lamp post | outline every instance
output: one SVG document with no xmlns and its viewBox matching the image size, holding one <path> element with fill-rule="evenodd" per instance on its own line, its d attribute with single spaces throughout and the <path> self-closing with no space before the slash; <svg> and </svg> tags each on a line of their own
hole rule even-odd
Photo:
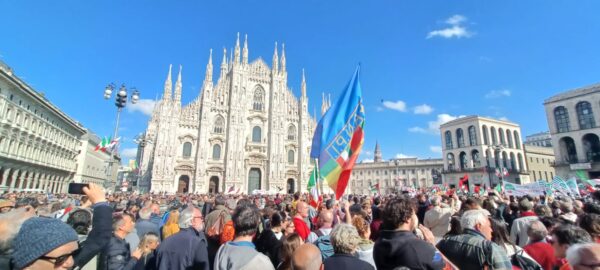
<svg viewBox="0 0 600 270">
<path fill-rule="evenodd" d="M 114 133 L 113 140 L 117 140 L 120 115 L 122 110 L 127 104 L 127 96 L 128 98 L 127 89 L 123 83 L 115 95 L 115 105 L 117 109 L 116 121 Z M 104 182 L 104 187 L 105 189 L 109 187 L 109 178 L 111 177 L 113 164 L 116 162 L 115 157 L 115 153 L 116 145 L 110 149 L 110 158 L 108 162 L 107 173 L 107 177 Z M 112 94 L 115 89 L 115 85 L 112 83 L 107 85 L 104 91 L 104 99 L 108 100 L 111 98 Z M 139 99 L 139 91 L 135 88 L 128 89 L 132 91 L 131 100 L 130 99 L 131 104 L 136 104 Z"/>
<path fill-rule="evenodd" d="M 137 168 L 138 170 L 136 178 L 137 180 L 137 187 L 138 191 L 142 192 L 140 189 L 141 183 L 144 179 L 142 178 L 144 177 L 142 167 L 145 146 L 152 143 L 152 140 L 148 139 L 147 138 L 146 133 L 141 133 L 134 138 L 134 142 L 139 145 L 140 152 L 139 150 L 139 152 Z"/>
<path fill-rule="evenodd" d="M 498 163 L 499 169 L 499 175 L 498 177 L 499 179 L 501 185 L 503 181 L 503 169 L 502 158 L 501 153 L 503 149 L 504 151 L 504 146 L 500 144 L 497 144 L 492 146 L 493 150 L 494 148 L 495 158 Z M 499 159 L 498 160 L 498 156 L 499 154 L 501 158 Z M 490 182 L 491 186 L 493 183 Z"/>
</svg>

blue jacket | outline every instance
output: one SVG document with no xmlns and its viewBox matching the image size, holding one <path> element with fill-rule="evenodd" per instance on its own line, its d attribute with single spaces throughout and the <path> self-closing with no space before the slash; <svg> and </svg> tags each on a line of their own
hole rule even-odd
<svg viewBox="0 0 600 270">
<path fill-rule="evenodd" d="M 209 270 L 209 263 L 207 249 L 207 242 L 204 234 L 198 232 L 192 228 L 184 228 L 177 233 L 167 238 L 162 242 L 157 250 L 156 257 L 156 269 L 165 270 L 170 269 L 177 270 L 192 269 Z"/>
</svg>

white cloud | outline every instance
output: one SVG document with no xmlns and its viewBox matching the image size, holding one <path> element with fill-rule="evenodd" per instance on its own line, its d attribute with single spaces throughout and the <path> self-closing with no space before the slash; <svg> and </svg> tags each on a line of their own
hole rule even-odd
<svg viewBox="0 0 600 270">
<path fill-rule="evenodd" d="M 360 162 L 363 163 L 372 163 L 375 161 L 372 159 L 364 159 Z"/>
<path fill-rule="evenodd" d="M 485 98 L 487 99 L 491 99 L 505 97 L 510 97 L 511 95 L 511 91 L 506 89 L 502 89 L 504 90 L 494 90 L 487 93 L 486 92 Z"/>
<path fill-rule="evenodd" d="M 447 24 L 451 26 L 445 28 L 432 31 L 428 33 L 427 38 L 428 39 L 435 37 L 450 38 L 467 38 L 472 37 L 474 33 L 469 31 L 466 27 L 461 24 L 467 21 L 467 19 L 465 16 L 456 14 L 452 16 L 445 21 L 446 25 Z"/>
<path fill-rule="evenodd" d="M 458 116 L 454 116 L 447 114 L 441 114 L 437 115 L 437 119 L 434 121 L 429 121 L 427 125 L 427 128 L 417 127 L 413 127 L 409 128 L 409 131 L 412 132 L 419 133 L 423 133 L 435 135 L 439 135 L 439 127 L 443 124 L 461 117 L 464 117 L 464 115 Z"/>
<path fill-rule="evenodd" d="M 406 103 L 403 101 L 399 100 L 397 101 L 383 101 L 383 106 L 389 109 L 396 110 L 402 112 L 406 112 L 407 108 L 406 107 Z"/>
<path fill-rule="evenodd" d="M 133 112 L 138 111 L 148 116 L 151 116 L 156 103 L 154 100 L 148 99 L 141 99 L 135 104 L 130 104 L 126 107 L 129 112 Z"/>
<path fill-rule="evenodd" d="M 430 151 L 434 153 L 438 153 L 441 154 L 442 152 L 442 147 L 438 146 L 430 146 Z"/>
<path fill-rule="evenodd" d="M 126 148 L 121 150 L 121 156 L 125 158 L 131 159 L 135 159 L 137 155 L 137 148 Z"/>
<path fill-rule="evenodd" d="M 424 104 L 414 107 L 414 113 L 417 114 L 430 114 L 434 109 L 430 106 L 426 104 Z"/>
<path fill-rule="evenodd" d="M 413 158 L 416 156 L 406 155 L 401 153 L 397 153 L 399 154 L 396 154 L 395 158 L 399 159 L 404 158 Z"/>
</svg>

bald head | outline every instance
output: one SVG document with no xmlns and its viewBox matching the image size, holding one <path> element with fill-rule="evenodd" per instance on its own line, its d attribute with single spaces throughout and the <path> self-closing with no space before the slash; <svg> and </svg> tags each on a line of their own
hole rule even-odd
<svg viewBox="0 0 600 270">
<path fill-rule="evenodd" d="M 306 203 L 302 201 L 299 201 L 296 206 L 297 212 L 297 214 L 304 218 L 308 217 L 308 207 Z"/>
<path fill-rule="evenodd" d="M 323 210 L 319 215 L 319 222 L 322 228 L 331 228 L 333 224 L 333 215 L 332 211 L 327 210 Z"/>
<path fill-rule="evenodd" d="M 319 249 L 315 245 L 311 244 L 303 244 L 296 249 L 293 254 L 292 259 L 292 270 L 320 270 L 323 266 L 322 262 L 321 253 Z"/>
</svg>

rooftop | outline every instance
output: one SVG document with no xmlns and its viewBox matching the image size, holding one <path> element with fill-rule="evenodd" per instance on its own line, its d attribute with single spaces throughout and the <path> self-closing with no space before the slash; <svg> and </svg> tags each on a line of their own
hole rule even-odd
<svg viewBox="0 0 600 270">
<path fill-rule="evenodd" d="M 467 122 L 476 121 L 481 121 L 490 122 L 507 125 L 516 126 L 518 127 L 519 125 L 513 122 L 509 121 L 501 120 L 493 118 L 480 116 L 476 115 L 469 115 L 471 116 L 466 116 L 460 117 L 451 121 L 449 121 L 439 126 L 442 127 L 450 126 L 454 125 Z"/>
<path fill-rule="evenodd" d="M 561 101 L 567 99 L 574 98 L 585 95 L 593 93 L 596 93 L 600 92 L 600 83 L 596 83 L 591 85 L 573 89 L 561 93 L 553 96 L 545 100 L 544 103 L 545 104 Z"/>
</svg>

